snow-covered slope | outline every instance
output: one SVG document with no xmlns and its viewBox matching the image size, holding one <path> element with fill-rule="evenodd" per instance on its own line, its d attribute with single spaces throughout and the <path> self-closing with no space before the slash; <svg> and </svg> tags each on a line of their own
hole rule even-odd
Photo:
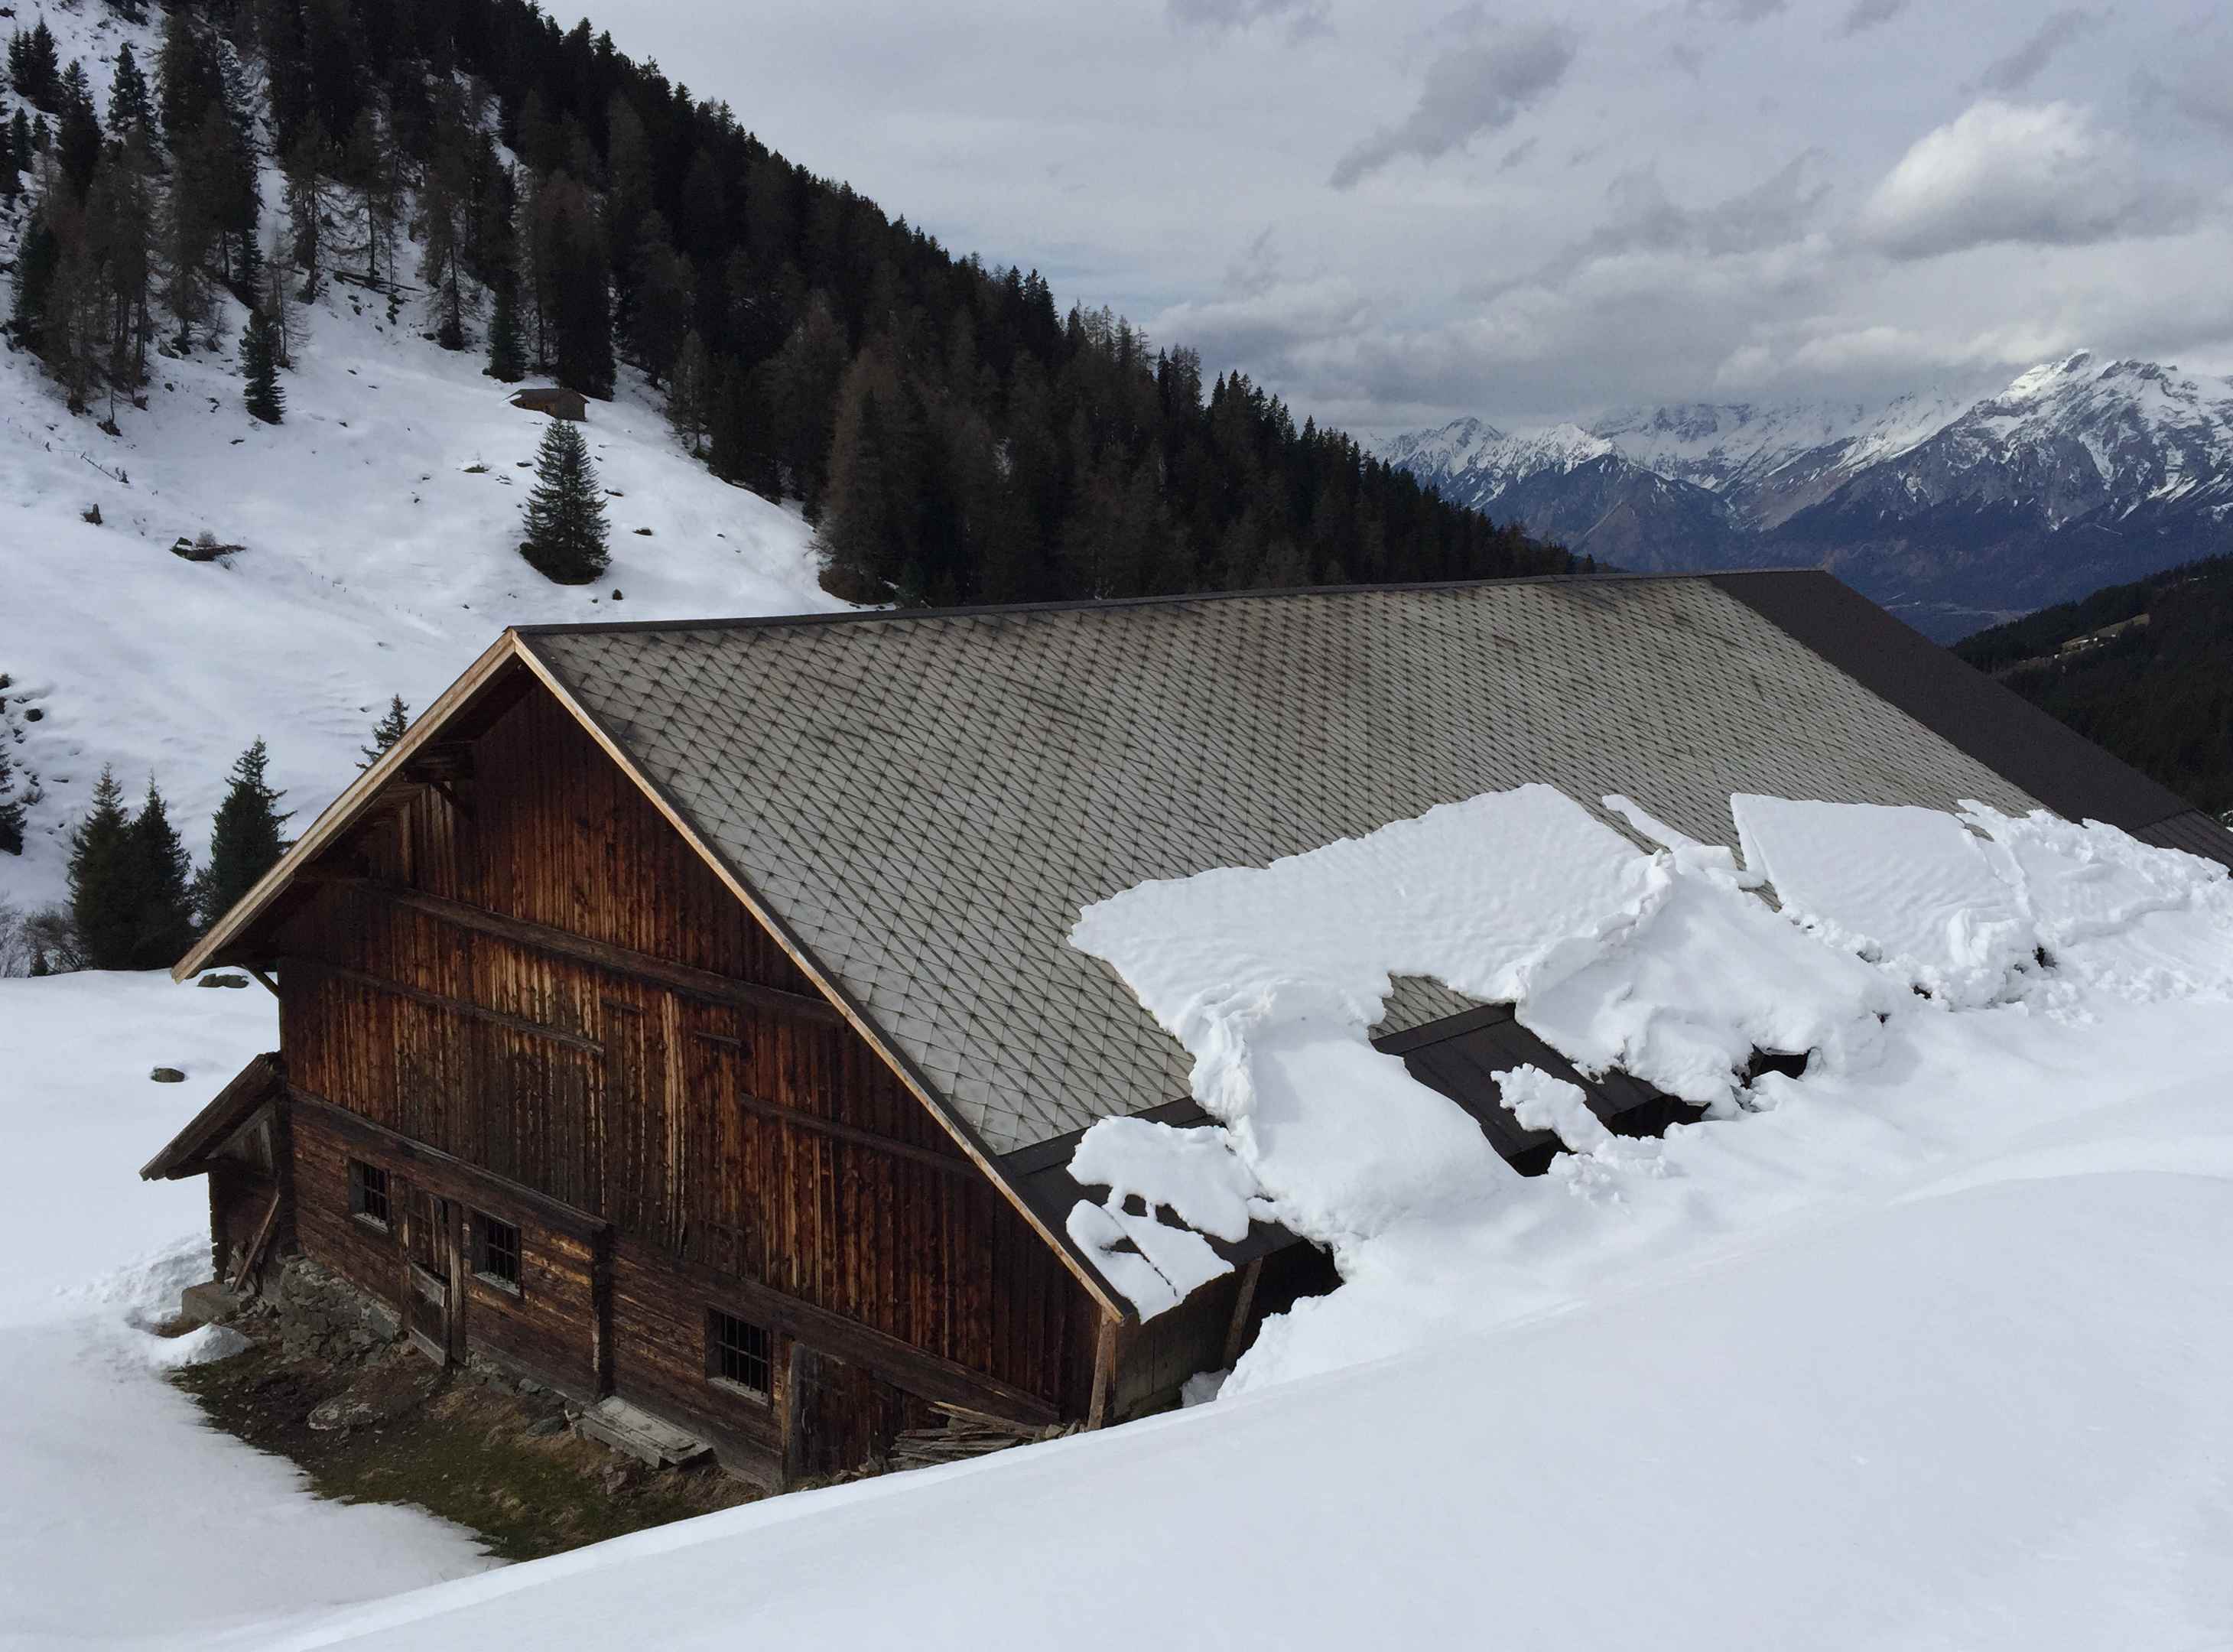
<svg viewBox="0 0 2233 1652">
<path fill-rule="evenodd" d="M 1998 393 L 1980 398 L 1932 389 L 1873 407 L 1846 404 L 1691 404 L 1615 412 L 1579 427 L 1511 435 L 1472 420 L 1390 439 L 1381 452 L 1451 498 L 1504 516 L 1606 560 L 1639 569 L 1819 563 L 1941 636 L 2227 548 L 2233 541 L 2233 382 L 2181 374 L 2175 368 L 2080 353 L 2027 371 Z M 1614 478 L 1624 511 L 1602 529 Z M 1684 489 L 1710 492 L 1725 508 L 1718 517 Z M 1650 492 L 1641 478 L 1681 485 Z"/>
<path fill-rule="evenodd" d="M 22 860 L 0 855 L 0 898 L 32 907 L 60 895 L 67 833 L 106 762 L 135 796 L 153 776 L 198 855 L 232 758 L 259 734 L 270 743 L 274 777 L 304 822 L 348 781 L 370 726 L 395 693 L 420 710 L 511 623 L 803 611 L 836 605 L 817 585 L 807 526 L 795 514 L 716 478 L 669 433 L 653 395 L 628 371 L 615 401 L 590 404 L 588 435 L 609 503 L 613 562 L 608 578 L 585 589 L 552 586 L 518 556 L 521 512 L 545 420 L 508 405 L 511 388 L 484 375 L 479 352 L 443 353 L 420 308 L 332 280 L 317 303 L 299 307 L 284 424 L 265 426 L 244 413 L 236 354 L 244 311 L 227 300 L 225 349 L 153 360 L 145 411 L 120 403 L 115 438 L 97 426 L 108 404 L 74 419 L 28 351 L 0 351 L 0 664 L 21 744 L 12 751 L 41 786 Z M 97 0 L 45 8 L 63 61 L 84 60 L 103 106 L 117 45 L 128 39 L 151 75 L 160 11 L 136 26 Z M 190 563 L 167 548 L 202 532 L 245 549 L 224 563 Z M 266 175 L 266 234 L 277 221 L 276 178 Z M 0 252 L 12 250 L 21 210 L 0 226 Z M 16 101 L 0 91 L 0 120 Z"/>
</svg>

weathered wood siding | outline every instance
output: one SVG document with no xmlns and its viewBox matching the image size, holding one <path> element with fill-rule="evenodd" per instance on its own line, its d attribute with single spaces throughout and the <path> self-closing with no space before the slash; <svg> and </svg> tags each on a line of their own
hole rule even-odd
<svg viewBox="0 0 2233 1652">
<path fill-rule="evenodd" d="M 280 927 L 283 1044 L 295 1085 L 374 1122 L 610 1223 L 616 1231 L 612 1372 L 617 1388 L 717 1415 L 733 1434 L 777 1443 L 706 1385 L 702 1362 L 706 1273 L 746 1278 L 1077 1414 L 1090 1395 L 1095 1308 L 1068 1272 L 856 1032 L 781 1011 L 705 1002 L 625 970 L 583 962 L 394 903 L 387 882 L 746 982 L 808 995 L 811 985 L 571 719 L 537 689 L 476 740 L 453 797 L 431 790 L 356 834 L 340 869 L 369 876 L 318 888 Z M 329 1246 L 353 1278 L 373 1263 L 348 1225 L 345 1161 L 316 1141 L 305 1149 L 306 1246 Z M 526 1290 L 512 1304 L 470 1298 L 467 1333 L 495 1347 L 544 1299 L 557 1314 L 588 1313 L 587 1301 Z"/>
<path fill-rule="evenodd" d="M 348 1166 L 353 1156 L 377 1160 L 380 1155 L 363 1152 L 312 1117 L 298 1115 L 290 1120 L 294 1152 L 295 1219 L 297 1240 L 306 1256 L 342 1274 L 400 1313 L 402 1307 L 402 1254 L 396 1224 L 382 1230 L 350 1213 Z M 403 1189 L 396 1185 L 392 1190 L 400 1211 Z"/>
</svg>

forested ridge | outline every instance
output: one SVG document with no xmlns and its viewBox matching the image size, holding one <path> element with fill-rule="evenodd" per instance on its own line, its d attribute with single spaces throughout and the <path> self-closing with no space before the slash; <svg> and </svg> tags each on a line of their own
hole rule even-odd
<svg viewBox="0 0 2233 1652">
<path fill-rule="evenodd" d="M 2158 780 L 2221 817 L 2233 817 L 2233 556 L 2220 556 L 2102 591 L 1974 634 L 1956 646 L 1960 655 Z"/>
<path fill-rule="evenodd" d="M 861 195 L 771 153 L 723 103 L 703 100 L 579 23 L 569 30 L 525 0 L 192 0 L 164 14 L 157 63 L 115 62 L 108 107 L 96 110 L 83 67 L 61 63 L 43 21 L 16 33 L 10 81 L 38 116 L 15 115 L 0 162 L 0 189 L 31 201 L 16 273 L 12 330 L 42 355 L 77 408 L 101 411 L 147 382 L 150 354 L 223 345 L 222 289 L 252 309 L 251 360 L 287 361 L 289 303 L 335 279 L 381 290 L 448 348 L 483 350 L 499 380 L 540 369 L 593 396 L 610 396 L 622 361 L 638 367 L 664 398 L 678 436 L 723 478 L 769 497 L 802 499 L 827 561 L 824 584 L 850 599 L 948 604 L 1568 571 L 1568 556 L 1441 499 L 1343 434 L 1305 422 L 1239 372 L 1205 383 L 1195 352 L 1161 348 L 1110 311 L 1064 310 L 1038 274 L 958 257 Z M 260 222 L 257 169 L 268 159 L 284 172 L 283 222 Z M 267 365 L 253 411 L 283 417 Z"/>
</svg>

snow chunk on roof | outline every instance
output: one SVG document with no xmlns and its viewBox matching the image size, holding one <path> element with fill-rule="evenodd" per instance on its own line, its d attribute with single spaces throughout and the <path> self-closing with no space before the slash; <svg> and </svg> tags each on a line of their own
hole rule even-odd
<svg viewBox="0 0 2233 1652">
<path fill-rule="evenodd" d="M 1833 945 L 1868 957 L 1907 985 L 1920 986 L 1948 1002 L 1965 1006 L 1991 1002 L 2007 992 L 2014 972 L 2034 959 L 2039 940 L 1989 847 L 1953 816 L 1921 808 L 1807 802 L 1737 793 L 1730 801 L 1746 863 L 1772 881 L 1786 913 Z"/>
</svg>

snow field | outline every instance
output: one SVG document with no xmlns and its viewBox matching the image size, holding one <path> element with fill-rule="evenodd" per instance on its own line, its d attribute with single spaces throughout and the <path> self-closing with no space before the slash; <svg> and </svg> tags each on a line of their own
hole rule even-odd
<svg viewBox="0 0 2233 1652">
<path fill-rule="evenodd" d="M 0 1432 L 0 1649 L 159 1644 L 231 1624 L 261 1623 L 472 1574 L 488 1567 L 471 1534 L 409 1509 L 326 1504 L 307 1492 L 295 1469 L 208 1429 L 192 1402 L 161 1381 L 166 1366 L 227 1351 L 231 1333 L 211 1329 L 168 1341 L 146 1330 L 175 1311 L 182 1286 L 210 1276 L 206 1189 L 202 1179 L 142 1184 L 136 1170 L 256 1052 L 277 1043 L 273 1001 L 260 990 L 188 990 L 157 976 L 85 973 L 0 985 L 0 1247 L 11 1260 L 0 1275 L 0 1389 L 9 1399 Z M 158 1063 L 186 1071 L 184 1084 L 155 1085 L 146 1075 Z"/>
</svg>

